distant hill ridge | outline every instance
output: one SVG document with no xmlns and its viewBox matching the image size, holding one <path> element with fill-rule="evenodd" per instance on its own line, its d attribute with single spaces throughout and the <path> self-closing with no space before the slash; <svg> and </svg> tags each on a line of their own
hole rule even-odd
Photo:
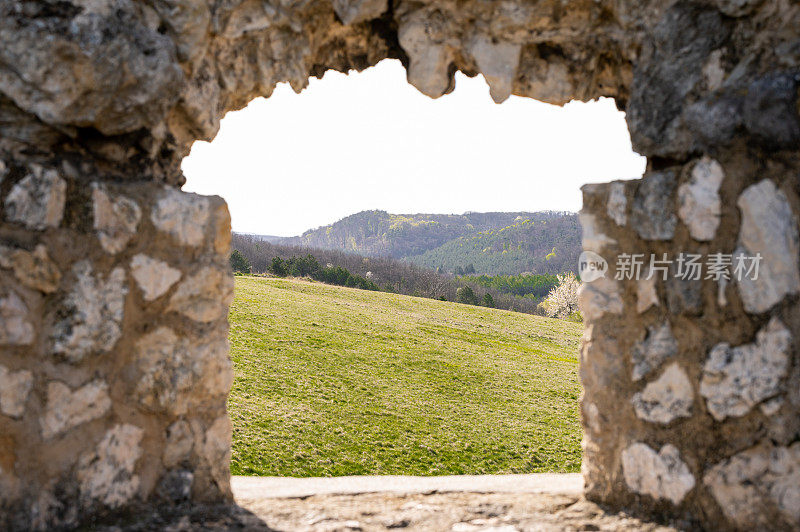
<svg viewBox="0 0 800 532">
<path fill-rule="evenodd" d="M 545 256 L 558 244 L 566 248 L 579 246 L 580 235 L 571 230 L 565 236 L 545 235 L 548 222 L 555 222 L 554 226 L 563 229 L 571 224 L 563 224 L 563 219 L 573 220 L 577 228 L 577 217 L 574 213 L 549 211 L 541 212 L 469 212 L 462 214 L 392 214 L 379 209 L 355 213 L 329 225 L 307 231 L 300 236 L 279 239 L 279 243 L 325 249 L 339 250 L 373 257 L 382 256 L 405 259 L 413 258 L 413 262 L 435 268 L 442 266 L 452 271 L 462 261 L 464 266 L 472 262 L 479 273 L 520 273 L 508 268 L 496 272 L 479 267 L 475 260 L 470 260 L 470 254 L 457 253 L 450 255 L 448 246 L 458 239 L 465 238 L 461 243 L 484 239 L 487 232 L 489 236 L 506 233 L 503 237 L 494 236 L 490 250 L 483 252 L 486 246 L 479 248 L 482 254 L 503 252 L 510 245 L 518 246 L 515 263 L 517 267 L 535 263 L 521 259 L 524 254 L 547 248 Z M 505 237 L 512 237 L 503 248 L 495 249 Z M 488 265 L 502 261 L 477 260 Z M 426 255 L 426 253 L 444 246 L 440 252 Z M 476 245 L 470 245 L 473 255 L 478 249 Z M 537 242 L 530 247 L 526 238 Z M 441 263 L 433 264 L 437 259 Z"/>
</svg>

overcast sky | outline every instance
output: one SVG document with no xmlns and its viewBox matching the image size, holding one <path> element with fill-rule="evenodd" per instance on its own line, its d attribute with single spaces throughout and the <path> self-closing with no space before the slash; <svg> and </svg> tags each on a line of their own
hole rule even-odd
<svg viewBox="0 0 800 532">
<path fill-rule="evenodd" d="M 640 177 L 646 161 L 632 151 L 623 113 L 618 112 L 611 100 L 588 103 L 573 102 L 561 108 L 514 96 L 501 105 L 493 104 L 482 76 L 471 79 L 457 73 L 455 92 L 433 101 L 405 82 L 405 72 L 399 62 L 387 60 L 361 73 L 341 74 L 328 71 L 322 80 L 313 79 L 299 96 L 286 85 L 280 85 L 269 99 L 257 99 L 242 111 L 230 113 L 222 120 L 221 130 L 213 143 L 196 142 L 182 166 L 188 181 L 183 190 L 223 196 L 229 204 L 234 231 L 285 236 L 295 235 L 365 209 L 380 209 L 395 213 L 462 213 L 466 211 L 499 211 L 580 210 L 582 184 Z"/>
</svg>

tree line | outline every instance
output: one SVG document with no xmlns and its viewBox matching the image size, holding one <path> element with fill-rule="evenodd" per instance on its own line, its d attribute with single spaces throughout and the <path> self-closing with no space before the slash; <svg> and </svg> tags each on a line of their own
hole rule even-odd
<svg viewBox="0 0 800 532">
<path fill-rule="evenodd" d="M 234 234 L 232 245 L 234 249 L 231 259 L 232 267 L 237 271 L 236 263 L 242 268 L 237 270 L 258 273 L 269 273 L 280 276 L 308 277 L 327 283 L 463 303 L 487 306 L 533 314 L 542 314 L 543 310 L 537 307 L 544 294 L 540 295 L 538 290 L 518 294 L 513 292 L 510 280 L 493 282 L 491 276 L 463 276 L 459 277 L 385 257 L 365 257 L 339 251 L 269 243 L 252 235 Z M 538 281 L 532 275 L 517 283 L 533 285 L 546 283 L 548 279 Z"/>
</svg>

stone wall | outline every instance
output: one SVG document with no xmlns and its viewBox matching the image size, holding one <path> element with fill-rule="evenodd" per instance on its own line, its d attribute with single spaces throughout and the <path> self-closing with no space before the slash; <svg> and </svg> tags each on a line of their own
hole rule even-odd
<svg viewBox="0 0 800 532">
<path fill-rule="evenodd" d="M 2 182 L 0 240 L 0 457 L 0 528 L 39 529 L 73 525 L 92 515 L 122 509 L 144 499 L 169 503 L 230 497 L 229 477 L 230 427 L 224 404 L 232 381 L 226 319 L 233 288 L 227 259 L 230 245 L 230 218 L 221 198 L 196 196 L 154 183 L 109 183 L 90 169 L 65 164 L 50 166 L 5 161 Z"/>
<path fill-rule="evenodd" d="M 643 181 L 585 188 L 584 243 L 612 263 L 607 277 L 586 285 L 582 297 L 587 324 L 582 366 L 587 496 L 610 505 L 717 528 L 746 528 L 765 523 L 800 527 L 798 393 L 798 286 L 800 6 L 789 0 L 570 0 L 507 1 L 313 0 L 291 3 L 262 0 L 10 0 L 0 4 L 0 487 L 1 527 L 62 527 L 143 503 L 229 499 L 227 464 L 230 428 L 223 404 L 231 381 L 225 335 L 231 280 L 226 265 L 230 225 L 223 201 L 181 193 L 180 162 L 196 139 L 213 139 L 222 116 L 287 81 L 298 91 L 327 70 L 363 69 L 387 57 L 403 61 L 411 84 L 433 98 L 452 90 L 455 71 L 484 76 L 497 103 L 514 94 L 558 104 L 610 95 L 626 113 L 634 149 L 649 158 Z M 764 255 L 760 280 L 750 282 L 614 279 L 621 254 L 760 254 Z"/>
<path fill-rule="evenodd" d="M 609 274 L 581 287 L 581 305 L 587 323 L 581 353 L 582 409 L 585 430 L 583 467 L 588 497 L 619 507 L 633 508 L 695 526 L 788 529 L 800 526 L 800 310 L 797 304 L 800 288 L 800 259 L 798 168 L 794 155 L 766 166 L 760 156 L 734 149 L 649 172 L 641 181 L 584 186 L 584 247 L 609 261 Z M 757 278 L 735 271 L 740 257 L 748 270 L 757 254 L 762 255 Z M 643 254 L 639 280 L 626 261 L 635 254 Z M 702 258 L 699 279 L 689 262 L 691 254 Z M 726 265 L 727 276 L 713 274 L 713 262 Z"/>
</svg>

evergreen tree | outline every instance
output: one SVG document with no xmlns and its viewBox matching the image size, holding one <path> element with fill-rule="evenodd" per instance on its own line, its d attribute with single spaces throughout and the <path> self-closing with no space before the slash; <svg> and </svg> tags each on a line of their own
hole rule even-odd
<svg viewBox="0 0 800 532">
<path fill-rule="evenodd" d="M 493 297 L 488 292 L 484 295 L 483 302 L 483 306 L 485 306 L 491 308 L 495 308 L 495 303 Z"/>
<path fill-rule="evenodd" d="M 477 297 L 471 287 L 467 286 L 463 286 L 458 288 L 456 294 L 456 300 L 460 303 L 474 305 L 478 305 L 479 301 Z"/>
<path fill-rule="evenodd" d="M 240 273 L 251 273 L 251 266 L 249 260 L 243 255 L 238 250 L 234 249 L 230 257 L 230 263 L 233 271 Z"/>
<path fill-rule="evenodd" d="M 272 260 L 270 265 L 268 269 L 270 273 L 279 277 L 286 277 L 288 272 L 285 262 L 281 258 L 276 256 Z"/>
</svg>

